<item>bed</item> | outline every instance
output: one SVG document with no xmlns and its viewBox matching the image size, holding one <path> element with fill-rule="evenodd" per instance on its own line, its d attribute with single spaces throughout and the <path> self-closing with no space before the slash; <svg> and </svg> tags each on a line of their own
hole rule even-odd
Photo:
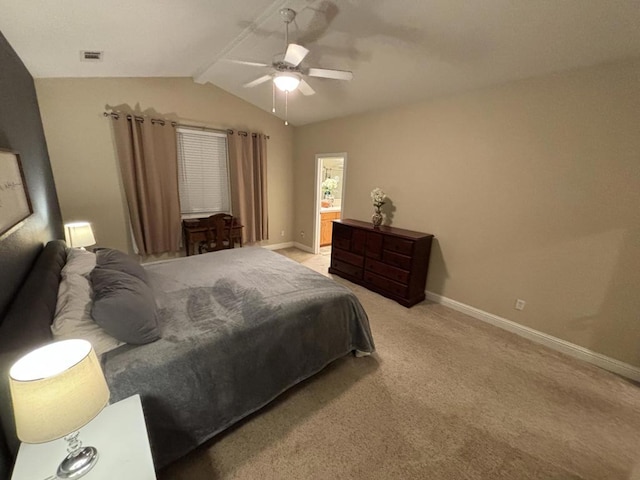
<svg viewBox="0 0 640 480">
<path fill-rule="evenodd" d="M 142 398 L 156 468 L 160 468 L 182 456 L 244 417 L 264 406 L 285 390 L 318 372 L 334 360 L 350 353 L 365 355 L 375 350 L 366 313 L 352 292 L 328 278 L 276 253 L 257 247 L 248 247 L 153 263 L 144 266 L 147 281 L 154 293 L 160 338 L 144 345 L 124 344 L 101 355 L 103 370 L 110 386 L 112 403 L 138 392 Z M 0 359 L 4 372 L 15 358 L 38 345 L 52 341 L 51 327 L 61 274 L 66 262 L 66 245 L 60 241 L 49 242 L 37 260 L 0 327 Z M 4 374 L 1 390 L 0 413 L 7 442 L 15 450 L 16 443 Z"/>
</svg>

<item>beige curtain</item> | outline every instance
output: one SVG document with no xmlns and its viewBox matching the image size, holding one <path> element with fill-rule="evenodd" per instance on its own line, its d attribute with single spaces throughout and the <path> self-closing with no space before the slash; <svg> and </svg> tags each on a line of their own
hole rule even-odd
<svg viewBox="0 0 640 480">
<path fill-rule="evenodd" d="M 120 168 L 127 200 L 132 231 L 139 253 L 145 255 L 178 251 L 181 227 L 177 173 L 177 150 L 175 130 L 171 122 L 120 114 L 117 118 L 112 116 Z"/>
<path fill-rule="evenodd" d="M 267 150 L 266 139 L 265 135 L 240 132 L 228 133 L 228 139 L 232 204 L 233 213 L 244 226 L 243 233 L 243 242 L 252 243 L 268 239 L 267 165 Z"/>
</svg>

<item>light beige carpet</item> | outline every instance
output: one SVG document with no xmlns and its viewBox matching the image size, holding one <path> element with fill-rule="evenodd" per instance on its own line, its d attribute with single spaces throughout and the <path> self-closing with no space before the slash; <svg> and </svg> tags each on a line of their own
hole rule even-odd
<svg viewBox="0 0 640 480">
<path fill-rule="evenodd" d="M 159 480 L 260 479 L 368 479 L 613 479 L 640 480 L 640 387 L 614 375 L 478 321 L 440 305 L 424 302 L 410 309 L 336 277 L 339 282 L 353 289 L 368 313 L 378 353 L 368 358 L 347 357 L 339 360 L 314 377 L 291 389 L 265 408 L 159 473 Z M 329 256 L 314 256 L 293 248 L 280 252 L 326 275 Z"/>
</svg>

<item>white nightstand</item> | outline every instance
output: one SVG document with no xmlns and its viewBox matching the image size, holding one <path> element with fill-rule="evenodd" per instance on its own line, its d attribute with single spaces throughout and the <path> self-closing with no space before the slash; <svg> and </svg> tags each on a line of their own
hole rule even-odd
<svg viewBox="0 0 640 480">
<path fill-rule="evenodd" d="M 82 480 L 150 480 L 156 480 L 140 396 L 134 395 L 107 407 L 93 420 L 80 430 L 80 439 L 84 445 L 97 447 L 99 456 L 98 461 L 92 470 L 84 476 Z M 62 438 L 51 442 L 40 444 L 21 444 L 18 453 L 11 480 L 44 480 L 55 475 L 57 467 L 67 454 L 66 449 L 67 442 Z"/>
</svg>

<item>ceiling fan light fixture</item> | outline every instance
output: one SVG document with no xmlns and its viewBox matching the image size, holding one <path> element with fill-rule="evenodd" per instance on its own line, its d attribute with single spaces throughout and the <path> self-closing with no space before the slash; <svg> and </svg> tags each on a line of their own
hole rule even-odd
<svg viewBox="0 0 640 480">
<path fill-rule="evenodd" d="M 294 73 L 282 73 L 276 75 L 273 80 L 274 83 L 279 90 L 286 92 L 290 92 L 295 91 L 299 84 L 301 80 L 300 76 Z"/>
</svg>

